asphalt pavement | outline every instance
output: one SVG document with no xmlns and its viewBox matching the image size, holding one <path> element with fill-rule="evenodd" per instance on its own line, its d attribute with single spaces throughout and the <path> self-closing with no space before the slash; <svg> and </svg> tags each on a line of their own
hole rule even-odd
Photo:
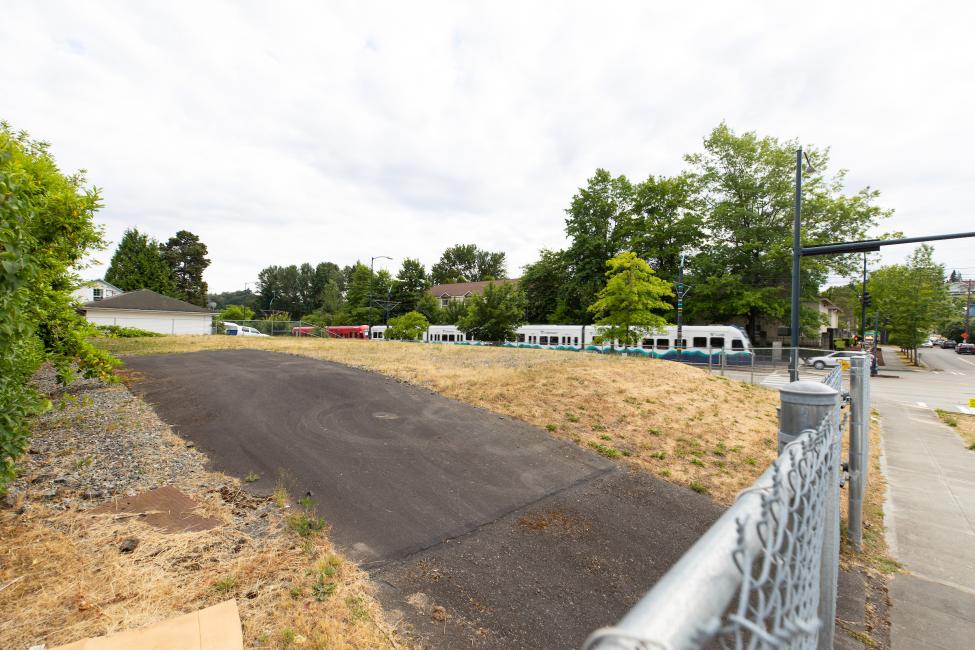
<svg viewBox="0 0 975 650">
<path fill-rule="evenodd" d="M 144 375 L 132 388 L 147 399 L 167 423 L 209 455 L 214 468 L 242 477 L 254 472 L 262 478 L 251 486 L 267 492 L 282 479 L 296 498 L 309 492 L 319 512 L 332 526 L 332 540 L 363 565 L 381 586 L 379 596 L 394 622 L 400 613 L 426 647 L 578 647 L 591 631 L 616 622 L 723 512 L 706 497 L 639 472 L 632 473 L 598 455 L 535 428 L 383 376 L 324 361 L 262 351 L 240 350 L 129 358 L 127 367 Z"/>
</svg>

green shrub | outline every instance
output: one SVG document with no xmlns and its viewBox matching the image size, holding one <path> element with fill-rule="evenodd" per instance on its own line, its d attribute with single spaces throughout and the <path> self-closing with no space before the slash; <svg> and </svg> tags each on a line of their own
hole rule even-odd
<svg viewBox="0 0 975 650">
<path fill-rule="evenodd" d="M 591 442 L 588 445 L 598 453 L 608 458 L 614 459 L 620 457 L 621 453 L 615 449 L 599 443 Z"/>
<path fill-rule="evenodd" d="M 93 217 L 100 204 L 97 190 L 86 187 L 83 175 L 63 175 L 47 152 L 48 144 L 31 140 L 26 133 L 13 131 L 6 122 L 0 122 L 0 494 L 16 472 L 16 462 L 29 445 L 28 418 L 51 405 L 30 386 L 30 379 L 44 361 L 52 362 L 61 383 L 68 383 L 76 370 L 84 376 L 113 380 L 112 369 L 119 363 L 110 354 L 94 347 L 88 339 L 92 328 L 77 312 L 70 293 L 80 282 L 73 272 L 90 252 L 104 247 L 101 229 L 94 224 Z"/>
<path fill-rule="evenodd" d="M 108 338 L 127 338 L 150 337 L 159 337 L 164 335 L 156 332 L 130 327 L 125 327 L 113 325 L 97 325 L 96 330 L 102 336 Z"/>
<path fill-rule="evenodd" d="M 410 340 L 410 341 L 420 339 L 430 326 L 430 323 L 424 315 L 416 311 L 412 311 L 389 320 L 389 326 L 385 333 L 384 337 L 387 339 Z"/>
</svg>

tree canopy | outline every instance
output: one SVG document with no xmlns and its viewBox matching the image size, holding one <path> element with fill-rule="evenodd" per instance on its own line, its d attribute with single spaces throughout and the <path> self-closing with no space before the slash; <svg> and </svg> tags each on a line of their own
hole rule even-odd
<svg viewBox="0 0 975 650">
<path fill-rule="evenodd" d="M 644 332 L 654 332 L 666 325 L 666 318 L 654 312 L 670 310 L 670 304 L 662 299 L 673 295 L 670 283 L 658 278 L 648 264 L 630 251 L 621 253 L 606 262 L 607 284 L 598 292 L 596 302 L 589 308 L 595 316 L 597 325 L 602 325 L 601 338 L 618 341 L 625 347 L 631 347 L 639 344 Z"/>
<path fill-rule="evenodd" d="M 420 339 L 425 331 L 429 328 L 430 324 L 426 317 L 422 314 L 416 311 L 412 311 L 390 319 L 388 328 L 385 333 L 385 338 L 389 339 L 406 340 L 410 341 Z"/>
<path fill-rule="evenodd" d="M 109 267 L 105 274 L 105 280 L 125 291 L 132 291 L 142 289 L 149 289 L 161 294 L 178 298 L 180 297 L 171 267 L 162 254 L 159 244 L 147 234 L 133 228 L 125 231 L 121 240 L 111 259 Z"/>
<path fill-rule="evenodd" d="M 463 303 L 466 311 L 456 324 L 457 328 L 477 340 L 498 343 L 514 338 L 516 329 L 525 322 L 524 318 L 525 310 L 524 296 L 515 284 L 503 284 L 491 283 L 486 286 L 482 295 L 472 295 Z"/>
<path fill-rule="evenodd" d="M 471 282 L 506 278 L 506 272 L 505 252 L 492 252 L 480 249 L 474 244 L 463 244 L 453 246 L 445 250 L 440 259 L 431 269 L 432 284 L 442 284 L 462 282 Z"/>
<path fill-rule="evenodd" d="M 164 244 L 159 247 L 160 253 L 170 267 L 175 286 L 176 297 L 190 303 L 205 307 L 207 302 L 207 284 L 203 279 L 203 273 L 210 264 L 210 260 L 206 256 L 208 251 L 206 245 L 200 241 L 198 236 L 186 230 L 180 230 Z"/>
</svg>

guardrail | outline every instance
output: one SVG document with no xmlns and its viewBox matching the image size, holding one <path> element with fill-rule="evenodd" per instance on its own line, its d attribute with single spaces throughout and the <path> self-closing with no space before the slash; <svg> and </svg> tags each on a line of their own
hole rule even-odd
<svg viewBox="0 0 975 650">
<path fill-rule="evenodd" d="M 587 649 L 612 650 L 660 649 L 677 650 L 702 648 L 718 641 L 722 648 L 832 648 L 833 640 L 839 563 L 842 414 L 842 368 L 835 368 L 819 381 L 797 381 L 780 388 L 779 458 L 758 478 L 617 625 L 595 631 L 583 646 Z M 853 374 L 851 382 L 850 527 L 851 541 L 859 540 L 863 491 L 865 485 L 869 415 L 869 374 L 863 359 L 852 361 Z"/>
</svg>

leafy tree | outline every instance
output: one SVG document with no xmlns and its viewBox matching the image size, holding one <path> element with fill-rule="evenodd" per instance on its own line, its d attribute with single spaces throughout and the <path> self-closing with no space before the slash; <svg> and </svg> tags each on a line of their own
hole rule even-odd
<svg viewBox="0 0 975 650">
<path fill-rule="evenodd" d="M 424 315 L 430 323 L 441 323 L 441 310 L 439 300 L 426 291 L 417 301 L 415 310 Z"/>
<path fill-rule="evenodd" d="M 345 297 L 348 308 L 349 317 L 357 324 L 371 322 L 375 324 L 380 322 L 382 313 L 375 305 L 369 306 L 370 294 L 374 300 L 378 296 L 375 278 L 369 267 L 358 261 L 352 269 L 351 277 Z"/>
<path fill-rule="evenodd" d="M 633 184 L 624 176 L 613 177 L 606 169 L 597 169 L 595 175 L 573 196 L 570 206 L 566 211 L 566 234 L 572 240 L 565 257 L 569 262 L 569 282 L 562 299 L 563 307 L 560 311 L 574 322 L 591 323 L 591 313 L 588 308 L 596 299 L 596 295 L 605 283 L 605 263 L 623 249 L 627 236 L 632 230 L 630 223 L 633 215 L 635 195 Z"/>
<path fill-rule="evenodd" d="M 700 190 L 698 195 L 705 218 L 706 243 L 693 261 L 693 300 L 687 301 L 691 318 L 713 322 L 745 317 L 749 336 L 755 341 L 758 318 L 763 315 L 784 319 L 788 316 L 795 172 L 797 142 L 761 137 L 750 131 L 739 135 L 722 123 L 705 139 L 703 152 L 685 157 L 693 167 L 689 178 Z M 867 231 L 890 213 L 874 205 L 880 193 L 867 187 L 852 195 L 843 194 L 844 170 L 827 179 L 825 171 L 829 163 L 828 151 L 809 147 L 805 148 L 816 170 L 804 172 L 802 218 L 803 223 L 802 244 L 807 245 L 865 238 Z M 805 257 L 802 262 L 802 302 L 811 303 L 829 272 L 845 275 L 853 273 L 857 256 Z"/>
<path fill-rule="evenodd" d="M 565 251 L 552 251 L 544 249 L 540 251 L 540 259 L 536 262 L 526 265 L 518 284 L 526 298 L 526 320 L 531 323 L 559 322 L 555 319 L 559 314 L 560 305 L 564 305 L 566 300 L 565 289 L 569 280 L 569 264 Z"/>
<path fill-rule="evenodd" d="M 920 245 L 910 256 L 906 264 L 883 267 L 872 273 L 868 281 L 868 288 L 881 315 L 890 323 L 891 341 L 908 350 L 915 350 L 938 326 L 951 316 L 954 306 L 944 280 L 944 267 L 933 260 L 933 248 L 927 245 Z"/>
<path fill-rule="evenodd" d="M 704 235 L 704 221 L 696 183 L 690 175 L 683 174 L 672 178 L 651 176 L 634 188 L 632 216 L 619 225 L 626 247 L 648 262 L 658 277 L 669 282 L 677 282 L 680 258 L 682 253 L 689 258 L 701 248 Z"/>
<path fill-rule="evenodd" d="M 160 246 L 160 253 L 170 267 L 175 283 L 177 297 L 187 302 L 206 307 L 207 284 L 203 279 L 203 273 L 210 264 L 210 260 L 206 256 L 208 252 L 206 245 L 200 241 L 199 237 L 191 232 L 184 230 L 180 230 L 164 244 Z"/>
<path fill-rule="evenodd" d="M 471 282 L 506 278 L 506 270 L 505 253 L 481 250 L 474 244 L 456 245 L 445 250 L 440 259 L 431 269 L 431 276 L 433 284 L 441 284 L 463 282 Z"/>
<path fill-rule="evenodd" d="M 397 281 L 393 290 L 393 299 L 399 303 L 395 309 L 396 313 L 405 313 L 415 311 L 418 303 L 431 286 L 423 265 L 416 259 L 407 258 L 403 260 L 401 268 L 397 275 Z"/>
<path fill-rule="evenodd" d="M 254 311 L 247 306 L 239 305 L 227 305 L 224 309 L 219 312 L 218 317 L 219 321 L 229 321 L 234 322 L 250 320 L 254 319 Z"/>
<path fill-rule="evenodd" d="M 517 327 L 524 323 L 525 305 L 524 295 L 515 284 L 501 284 L 491 283 L 486 286 L 482 295 L 473 295 L 464 302 L 466 313 L 456 324 L 459 330 L 471 336 L 476 340 L 499 343 L 514 338 Z"/>
<path fill-rule="evenodd" d="M 412 311 L 405 314 L 390 319 L 388 328 L 385 333 L 385 339 L 414 340 L 421 338 L 423 333 L 429 328 L 430 324 L 426 317 L 422 314 L 416 311 Z"/>
<path fill-rule="evenodd" d="M 229 305 L 238 305 L 245 306 L 253 310 L 258 307 L 259 296 L 249 289 L 233 291 L 213 294 L 213 293 L 207 295 L 208 301 L 216 303 L 217 309 L 221 309 Z"/>
<path fill-rule="evenodd" d="M 666 325 L 666 319 L 653 312 L 670 309 L 670 305 L 662 299 L 673 294 L 670 283 L 658 278 L 648 264 L 631 252 L 622 252 L 605 263 L 608 268 L 606 272 L 607 282 L 604 288 L 599 291 L 596 302 L 590 307 L 596 318 L 596 323 L 604 327 L 601 335 L 604 339 L 620 341 L 625 347 L 638 346 L 644 331 L 655 331 Z"/>
<path fill-rule="evenodd" d="M 171 268 L 161 253 L 158 243 L 147 235 L 135 229 L 127 229 L 124 234 L 105 274 L 105 280 L 125 291 L 132 291 L 142 289 L 149 289 L 161 294 L 173 297 L 179 297 L 174 277 Z"/>
<path fill-rule="evenodd" d="M 439 309 L 437 324 L 446 325 L 455 325 L 467 314 L 469 299 L 468 301 L 454 300 L 447 303 L 447 306 Z"/>
<path fill-rule="evenodd" d="M 309 314 L 324 307 L 326 300 L 333 300 L 337 289 L 339 296 L 345 285 L 345 276 L 336 264 L 329 262 L 322 262 L 313 267 L 309 262 L 297 265 L 267 267 L 258 272 L 259 308 L 263 310 L 278 309 L 297 315 Z"/>
<path fill-rule="evenodd" d="M 93 328 L 77 312 L 70 292 L 80 284 L 72 269 L 79 268 L 88 254 L 104 247 L 102 230 L 94 224 L 93 216 L 101 205 L 98 190 L 86 187 L 83 174 L 67 176 L 59 171 L 45 143 L 31 140 L 25 132 L 13 132 L 7 124 L 0 122 L 0 494 L 15 475 L 16 463 L 29 444 L 28 418 L 50 406 L 50 402 L 37 393 L 30 380 L 44 361 L 53 363 L 60 383 L 68 383 L 76 369 L 84 376 L 113 381 L 112 369 L 118 362 L 112 356 L 92 346 L 87 337 Z"/>
</svg>

